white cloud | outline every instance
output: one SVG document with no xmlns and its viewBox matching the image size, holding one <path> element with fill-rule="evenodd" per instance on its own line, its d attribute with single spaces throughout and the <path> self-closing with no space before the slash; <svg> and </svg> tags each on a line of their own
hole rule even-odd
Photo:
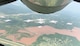
<svg viewBox="0 0 80 46">
<path fill-rule="evenodd" d="M 49 22 L 52 23 L 56 24 L 58 21 L 52 20 Z"/>
<path fill-rule="evenodd" d="M 38 28 L 42 28 L 44 26 L 38 26 Z"/>
<path fill-rule="evenodd" d="M 12 20 L 8 19 L 3 21 L 7 22 L 10 22 Z"/>
<path fill-rule="evenodd" d="M 35 22 L 41 24 L 45 23 L 45 19 L 39 18 L 41 19 L 36 19 L 37 22 Z"/>
<path fill-rule="evenodd" d="M 67 23 L 67 25 L 72 25 L 74 23 Z"/>
<path fill-rule="evenodd" d="M 27 20 L 23 20 L 26 22 L 33 22 L 34 20 L 29 19 Z"/>
</svg>

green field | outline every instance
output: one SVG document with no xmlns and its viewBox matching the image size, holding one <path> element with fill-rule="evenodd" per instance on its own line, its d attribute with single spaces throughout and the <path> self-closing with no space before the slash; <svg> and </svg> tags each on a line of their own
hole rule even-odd
<svg viewBox="0 0 80 46">
<path fill-rule="evenodd" d="M 69 36 L 65 35 L 57 34 L 58 33 L 54 34 L 45 35 L 47 34 L 45 34 L 39 37 L 36 42 L 35 42 L 30 46 L 80 46 L 80 41 L 79 41 L 74 37 Z"/>
</svg>

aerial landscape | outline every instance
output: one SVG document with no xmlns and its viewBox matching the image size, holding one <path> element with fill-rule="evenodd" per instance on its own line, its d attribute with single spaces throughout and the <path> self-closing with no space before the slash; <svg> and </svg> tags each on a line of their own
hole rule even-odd
<svg viewBox="0 0 80 46">
<path fill-rule="evenodd" d="M 19 1 L 18 0 L 15 4 L 15 2 L 4 6 L 0 6 L 0 44 L 4 44 L 6 46 L 80 46 L 80 17 L 78 17 L 80 14 L 79 12 L 79 14 L 75 16 L 76 13 L 72 14 L 68 14 L 66 13 L 64 14 L 62 10 L 60 13 L 60 11 L 56 13 L 50 14 L 40 14 L 32 11 L 26 7 Z M 20 5 L 17 4 L 21 3 L 20 4 Z M 27 9 L 29 10 L 24 10 Z M 21 5 L 23 6 L 20 6 Z M 10 6 L 12 7 L 9 7 Z"/>
</svg>

